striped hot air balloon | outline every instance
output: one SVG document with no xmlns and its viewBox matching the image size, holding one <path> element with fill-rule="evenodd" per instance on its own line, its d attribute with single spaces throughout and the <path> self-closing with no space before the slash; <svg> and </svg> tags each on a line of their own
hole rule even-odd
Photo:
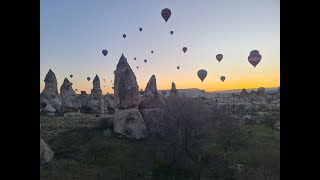
<svg viewBox="0 0 320 180">
<path fill-rule="evenodd" d="M 171 10 L 167 8 L 165 8 L 161 11 L 161 15 L 165 21 L 166 22 L 167 22 L 171 15 Z"/>
</svg>

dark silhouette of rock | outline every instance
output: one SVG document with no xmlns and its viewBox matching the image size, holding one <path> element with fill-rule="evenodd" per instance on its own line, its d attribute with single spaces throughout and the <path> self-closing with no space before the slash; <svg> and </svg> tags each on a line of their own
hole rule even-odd
<svg viewBox="0 0 320 180">
<path fill-rule="evenodd" d="M 174 82 L 172 82 L 172 87 L 170 91 L 170 95 L 178 95 L 178 89 L 177 91 L 176 86 Z"/>
<path fill-rule="evenodd" d="M 142 97 L 139 106 L 140 109 L 153 108 L 159 108 L 163 106 L 165 104 L 162 96 L 158 93 L 157 88 L 156 80 L 155 75 L 152 75 L 152 76 L 149 81 L 146 87 Z"/>
<path fill-rule="evenodd" d="M 249 94 L 246 90 L 246 89 L 243 88 L 240 94 L 241 97 L 245 97 L 249 96 Z"/>
<path fill-rule="evenodd" d="M 253 89 L 250 93 L 250 96 L 256 96 L 256 93 Z"/>
<path fill-rule="evenodd" d="M 260 87 L 260 89 L 259 87 L 256 94 L 259 96 L 261 96 L 265 95 L 265 88 L 264 87 Z"/>
</svg>

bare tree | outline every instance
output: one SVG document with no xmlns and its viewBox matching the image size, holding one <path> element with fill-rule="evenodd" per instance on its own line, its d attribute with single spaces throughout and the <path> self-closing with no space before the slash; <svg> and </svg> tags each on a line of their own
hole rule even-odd
<svg viewBox="0 0 320 180">
<path fill-rule="evenodd" d="M 221 145 L 223 149 L 223 153 L 226 167 L 228 164 L 228 159 L 227 154 L 230 148 L 231 148 L 243 145 L 243 144 L 247 137 L 247 133 L 243 130 L 239 121 L 233 118 L 227 116 L 219 122 L 217 128 L 217 142 Z"/>
</svg>

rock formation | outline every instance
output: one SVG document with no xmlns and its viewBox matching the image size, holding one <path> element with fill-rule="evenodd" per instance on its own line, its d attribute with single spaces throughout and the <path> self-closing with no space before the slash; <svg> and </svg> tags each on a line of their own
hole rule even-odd
<svg viewBox="0 0 320 180">
<path fill-rule="evenodd" d="M 158 93 L 155 75 L 153 75 L 150 79 L 145 89 L 139 106 L 143 119 L 144 119 L 148 129 L 148 131 L 151 135 L 160 136 L 164 136 L 168 125 L 165 120 L 165 115 L 162 108 L 165 104 L 165 103 L 162 96 Z"/>
<path fill-rule="evenodd" d="M 50 161 L 53 157 L 54 153 L 40 137 L 40 165 L 44 165 Z"/>
<path fill-rule="evenodd" d="M 136 78 L 126 59 L 122 53 L 122 55 L 117 65 L 117 68 L 115 72 L 114 89 L 115 107 L 118 109 L 137 108 L 140 102 L 139 90 L 139 87 L 136 81 Z"/>
<path fill-rule="evenodd" d="M 250 93 L 250 96 L 256 96 L 256 93 L 253 89 Z"/>
<path fill-rule="evenodd" d="M 48 109 L 50 110 L 49 114 L 61 112 L 63 111 L 62 100 L 63 99 L 59 96 L 57 86 L 57 80 L 54 72 L 50 69 L 45 78 L 45 87 L 43 91 L 41 92 L 40 97 L 40 112 L 49 112 L 47 111 Z M 55 110 L 53 113 L 52 110 L 53 112 L 52 108 L 56 109 Z M 48 107 L 46 109 L 46 106 L 50 106 Z"/>
<path fill-rule="evenodd" d="M 50 69 L 47 74 L 44 81 L 45 81 L 45 86 L 41 94 L 44 98 L 49 99 L 53 97 L 53 96 L 57 96 L 58 94 L 57 84 L 57 80 L 54 72 Z"/>
<path fill-rule="evenodd" d="M 261 96 L 265 95 L 265 88 L 264 87 L 260 87 L 260 89 L 259 87 L 256 94 L 259 96 Z"/>
<path fill-rule="evenodd" d="M 241 97 L 245 97 L 249 96 L 249 94 L 246 90 L 246 89 L 243 88 L 240 94 Z"/>
<path fill-rule="evenodd" d="M 84 111 L 85 113 L 96 114 L 102 114 L 105 112 L 104 105 L 104 101 L 101 88 L 100 87 L 100 80 L 98 76 L 97 74 L 93 80 L 93 88 L 91 91 L 90 97 L 90 101 L 87 103 L 86 108 Z"/>
<path fill-rule="evenodd" d="M 114 125 L 114 131 L 118 133 L 122 134 L 130 138 L 134 138 L 138 139 L 147 137 L 148 133 L 147 127 L 138 108 L 139 102 L 140 102 L 139 87 L 136 81 L 136 78 L 126 59 L 123 54 L 122 55 L 117 65 L 116 69 L 114 73 L 115 74 L 114 87 L 114 100 L 115 98 L 114 104 L 115 108 Z"/>
<path fill-rule="evenodd" d="M 104 97 L 104 107 L 107 113 L 108 112 L 110 114 L 114 114 L 115 110 L 114 101 L 114 97 L 112 95 L 108 94 L 107 93 Z"/>
<path fill-rule="evenodd" d="M 152 76 L 149 81 L 145 89 L 140 103 L 139 106 L 140 109 L 153 108 L 159 108 L 163 106 L 164 105 L 164 101 L 162 96 L 158 93 L 157 88 L 156 80 L 155 75 L 152 75 Z"/>
<path fill-rule="evenodd" d="M 64 109 L 64 112 L 77 112 L 80 108 L 80 102 L 75 91 L 72 88 L 72 83 L 66 78 L 65 78 L 63 83 L 60 89 L 60 94 L 62 97 L 62 101 Z"/>
<path fill-rule="evenodd" d="M 65 78 L 63 83 L 60 88 L 60 95 L 63 97 L 72 95 L 76 95 L 76 92 L 72 89 L 72 85 L 74 85 L 66 78 Z"/>
<path fill-rule="evenodd" d="M 178 90 L 177 92 L 176 86 L 174 82 L 172 82 L 172 87 L 170 91 L 170 95 L 178 95 Z"/>
</svg>

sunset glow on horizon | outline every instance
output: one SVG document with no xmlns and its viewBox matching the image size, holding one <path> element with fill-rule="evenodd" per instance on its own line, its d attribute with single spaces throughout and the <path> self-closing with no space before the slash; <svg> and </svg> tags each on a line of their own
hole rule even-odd
<svg viewBox="0 0 320 180">
<path fill-rule="evenodd" d="M 58 83 L 58 91 L 66 76 L 73 84 L 73 89 L 77 89 L 78 94 L 82 91 L 89 93 L 92 88 L 92 81 L 95 75 L 99 76 L 103 94 L 109 93 L 113 94 L 112 86 L 114 79 L 113 73 L 120 58 L 123 53 L 135 74 L 140 89 L 144 89 L 151 76 L 156 75 L 158 90 L 171 89 L 171 83 L 175 82 L 177 89 L 199 88 L 208 92 L 223 90 L 276 87 L 280 87 L 280 2 L 275 0 L 262 1 L 250 0 L 239 1 L 207 0 L 199 1 L 183 0 L 171 1 L 167 0 L 150 2 L 139 0 L 133 2 L 129 0 L 113 1 L 53 1 L 41 0 L 40 19 L 41 44 L 40 65 L 40 93 L 43 89 L 45 76 L 50 68 L 55 73 Z M 262 57 L 261 62 L 254 68 L 248 61 L 249 52 L 258 49 Z M 173 13 L 166 24 L 160 14 L 162 8 L 170 8 Z M 202 83 L 196 73 L 200 69 L 207 69 L 208 75 Z M 223 60 L 219 63 L 216 59 L 216 54 L 223 54 Z M 105 57 L 101 52 L 104 48 L 109 52 Z M 225 82 L 220 81 L 220 76 L 226 76 Z M 182 47 L 188 47 L 187 53 L 183 53 Z M 128 35 L 124 40 L 122 34 Z M 138 31 L 141 26 L 143 28 L 142 32 Z M 90 82 L 85 79 L 91 77 Z M 174 34 L 170 35 L 172 29 Z M 153 50 L 153 55 L 149 52 Z M 177 66 L 181 66 L 178 71 Z M 144 63 L 145 58 L 148 62 Z M 73 78 L 68 77 L 72 74 Z"/>
</svg>

